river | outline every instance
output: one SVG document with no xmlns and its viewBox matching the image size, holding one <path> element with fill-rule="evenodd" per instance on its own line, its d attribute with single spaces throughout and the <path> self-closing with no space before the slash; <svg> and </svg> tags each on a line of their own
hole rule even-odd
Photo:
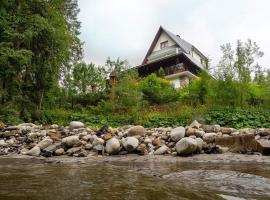
<svg viewBox="0 0 270 200">
<path fill-rule="evenodd" d="M 43 163 L 29 159 L 20 159 L 0 158 L 0 199 L 3 200 L 44 200 L 64 200 L 62 199 L 79 200 L 87 199 L 94 200 L 100 200 L 104 199 L 115 200 L 125 199 L 130 200 L 162 200 L 190 199 L 199 200 L 211 200 L 222 199 L 231 200 L 254 199 L 270 199 L 270 164 L 265 164 L 247 163 L 243 164 L 194 163 L 190 162 L 173 163 L 143 162 L 139 163 L 127 162 L 116 162 L 71 163 Z"/>
</svg>

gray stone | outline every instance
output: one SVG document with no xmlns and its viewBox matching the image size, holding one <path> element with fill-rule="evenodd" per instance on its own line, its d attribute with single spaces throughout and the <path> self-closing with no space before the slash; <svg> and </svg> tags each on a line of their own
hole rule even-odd
<svg viewBox="0 0 270 200">
<path fill-rule="evenodd" d="M 38 147 L 42 150 L 46 148 L 52 144 L 53 142 L 53 140 L 49 138 L 46 138 L 44 139 L 37 144 Z"/>
<path fill-rule="evenodd" d="M 121 147 L 119 140 L 115 138 L 110 138 L 112 139 L 109 139 L 106 143 L 105 149 L 108 154 L 116 154 L 120 151 Z"/>
<path fill-rule="evenodd" d="M 202 125 L 203 130 L 207 133 L 216 132 L 214 133 L 219 132 L 220 132 L 221 128 L 220 125 Z"/>
<path fill-rule="evenodd" d="M 71 147 L 79 143 L 80 141 L 78 136 L 69 136 L 67 137 L 62 139 L 62 144 L 68 147 Z"/>
<path fill-rule="evenodd" d="M 270 155 L 270 140 L 260 139 L 261 140 L 257 140 L 257 147 L 258 151 L 264 155 Z"/>
<path fill-rule="evenodd" d="M 59 156 L 64 154 L 65 152 L 66 151 L 62 148 L 60 148 L 56 150 L 55 149 L 54 154 L 57 156 Z"/>
<path fill-rule="evenodd" d="M 128 131 L 127 135 L 130 136 L 134 136 L 139 135 L 140 136 L 144 136 L 146 132 L 145 128 L 142 126 L 133 126 L 135 127 L 131 127 Z"/>
<path fill-rule="evenodd" d="M 95 138 L 92 144 L 93 146 L 94 147 L 98 145 L 103 145 L 104 144 L 104 140 L 101 138 Z"/>
<path fill-rule="evenodd" d="M 187 137 L 186 138 L 182 138 L 181 140 L 176 143 L 176 150 L 179 156 L 180 155 L 190 155 L 196 151 L 197 149 L 197 141 L 194 139 Z"/>
<path fill-rule="evenodd" d="M 178 127 L 174 129 L 173 129 L 170 134 L 171 140 L 175 142 L 177 142 L 185 136 L 185 128 L 183 127 Z"/>
<path fill-rule="evenodd" d="M 72 129 L 84 128 L 85 125 L 81 122 L 79 121 L 72 121 L 71 123 L 70 121 L 69 128 Z"/>
<path fill-rule="evenodd" d="M 162 155 L 168 152 L 169 148 L 165 145 L 162 145 L 161 147 L 157 149 L 154 153 L 156 155 Z"/>
<path fill-rule="evenodd" d="M 199 154 L 201 152 L 203 147 L 204 142 L 201 138 L 197 138 L 195 139 L 197 143 L 197 150 L 196 150 Z"/>
<path fill-rule="evenodd" d="M 93 147 L 93 145 L 89 143 L 85 145 L 85 149 L 87 150 L 91 150 Z"/>
<path fill-rule="evenodd" d="M 138 139 L 134 137 L 129 137 L 125 138 L 121 138 L 123 139 L 121 140 L 123 145 L 126 150 L 130 152 L 133 151 L 138 147 L 139 143 Z"/>
<path fill-rule="evenodd" d="M 4 141 L 6 140 L 0 140 L 0 147 L 6 147 L 8 144 Z"/>
<path fill-rule="evenodd" d="M 217 134 L 215 133 L 205 133 L 203 136 L 203 140 L 208 143 L 213 143 L 214 142 L 216 137 L 217 137 Z"/>
<path fill-rule="evenodd" d="M 199 129 L 201 125 L 197 120 L 194 120 L 189 126 L 189 127 Z"/>
<path fill-rule="evenodd" d="M 35 156 L 36 156 L 36 157 L 40 155 L 41 152 L 39 147 L 37 146 L 34 147 L 25 153 L 26 155 Z"/>
<path fill-rule="evenodd" d="M 81 152 L 81 147 L 74 147 L 67 150 L 67 155 L 71 156 L 72 155 L 79 152 L 80 150 Z"/>
</svg>

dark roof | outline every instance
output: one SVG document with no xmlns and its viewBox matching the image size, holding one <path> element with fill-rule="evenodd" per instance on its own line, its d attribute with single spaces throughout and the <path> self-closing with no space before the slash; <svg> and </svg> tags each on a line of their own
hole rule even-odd
<svg viewBox="0 0 270 200">
<path fill-rule="evenodd" d="M 159 37 L 163 30 L 164 31 L 183 51 L 184 55 L 185 53 L 187 57 L 189 57 L 190 60 L 195 63 L 198 67 L 203 68 L 203 67 L 200 62 L 196 61 L 192 56 L 190 56 L 191 51 L 194 49 L 206 59 L 208 58 L 205 56 L 194 46 L 177 35 L 167 30 L 161 26 L 160 27 L 149 49 L 143 61 L 142 65 L 146 63 L 147 57 L 149 56 L 153 49 Z"/>
</svg>

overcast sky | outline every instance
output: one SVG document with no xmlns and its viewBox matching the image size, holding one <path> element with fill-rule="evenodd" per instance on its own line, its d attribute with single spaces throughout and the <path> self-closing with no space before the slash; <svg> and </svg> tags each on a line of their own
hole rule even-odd
<svg viewBox="0 0 270 200">
<path fill-rule="evenodd" d="M 230 42 L 235 44 L 237 39 L 245 40 L 249 38 L 258 43 L 265 55 L 260 61 L 261 64 L 269 68 L 270 64 L 270 0 L 78 0 L 80 10 L 79 19 L 82 23 L 81 32 L 81 39 L 85 42 L 84 47 L 84 60 L 87 62 L 92 62 L 103 66 L 108 56 L 114 59 L 118 57 L 122 59 L 127 59 L 132 66 L 140 65 L 160 25 L 174 33 L 179 35 L 184 39 L 191 43 L 206 55 L 212 59 L 211 65 L 215 65 L 221 57 L 220 49 L 220 45 Z"/>
</svg>

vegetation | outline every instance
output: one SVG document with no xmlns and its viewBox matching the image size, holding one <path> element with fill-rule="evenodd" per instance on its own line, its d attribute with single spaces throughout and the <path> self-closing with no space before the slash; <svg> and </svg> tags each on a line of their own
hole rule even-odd
<svg viewBox="0 0 270 200">
<path fill-rule="evenodd" d="M 0 10 L 0 121 L 11 124 L 26 122 L 67 124 L 70 120 L 80 120 L 91 126 L 99 127 L 106 124 L 112 126 L 119 126 L 127 124 L 141 124 L 148 127 L 185 125 L 195 119 L 209 123 L 238 128 L 245 127 L 270 127 L 270 72 L 258 64 L 258 60 L 263 54 L 257 44 L 249 39 L 246 43 L 238 40 L 235 51 L 230 43 L 221 46 L 223 55 L 217 67 L 209 73 L 202 73 L 199 78 L 194 80 L 187 86 L 180 90 L 175 90 L 172 84 L 164 78 L 165 72 L 162 67 L 157 73 L 144 78 L 139 78 L 136 70 L 132 69 L 126 60 L 108 58 L 104 66 L 97 66 L 92 63 L 88 64 L 82 61 L 82 44 L 78 37 L 80 33 L 80 23 L 77 18 L 78 11 L 77 0 L 2 0 Z"/>
</svg>

